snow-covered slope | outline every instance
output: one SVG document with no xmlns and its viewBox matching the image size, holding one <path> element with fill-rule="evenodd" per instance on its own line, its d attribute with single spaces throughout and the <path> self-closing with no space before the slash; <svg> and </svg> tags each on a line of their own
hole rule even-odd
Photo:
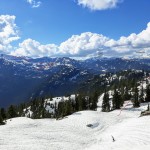
<svg viewBox="0 0 150 150">
<path fill-rule="evenodd" d="M 105 113 L 100 111 L 84 111 L 75 113 L 67 117 L 62 120 L 46 119 L 34 120 L 27 118 L 16 118 L 7 121 L 7 125 L 3 126 L 0 126 L 0 149 L 5 150 L 59 150 L 131 150 L 150 150 L 150 116 L 140 117 L 140 111 L 147 109 L 147 104 L 141 104 L 141 107 L 136 109 L 135 107 L 133 110 L 131 102 L 127 102 L 125 107 L 121 110 L 116 110 L 109 113 Z M 88 124 L 94 125 L 91 127 L 87 127 Z M 112 141 L 112 136 L 115 138 L 115 142 Z"/>
</svg>

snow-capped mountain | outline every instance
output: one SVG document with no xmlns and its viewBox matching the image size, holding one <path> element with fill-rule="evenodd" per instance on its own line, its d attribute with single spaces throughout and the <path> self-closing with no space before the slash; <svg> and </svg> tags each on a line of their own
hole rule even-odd
<svg viewBox="0 0 150 150">
<path fill-rule="evenodd" d="M 44 57 L 42 58 L 35 58 L 35 59 L 27 57 L 18 57 L 7 55 L 1 55 L 0 58 L 0 106 L 6 106 L 12 103 L 16 103 L 24 101 L 29 99 L 34 96 L 38 96 L 46 94 L 57 96 L 73 93 L 77 90 L 81 84 L 91 79 L 96 75 L 103 74 L 109 72 L 116 72 L 122 70 L 134 69 L 137 70 L 149 70 L 150 63 L 150 59 L 144 59 L 140 60 L 136 59 L 109 58 L 93 58 L 85 60 L 77 60 L 70 58 L 65 57 L 53 58 Z"/>
</svg>

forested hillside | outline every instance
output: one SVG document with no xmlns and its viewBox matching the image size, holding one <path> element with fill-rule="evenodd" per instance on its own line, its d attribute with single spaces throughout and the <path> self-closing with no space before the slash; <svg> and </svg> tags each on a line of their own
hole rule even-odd
<svg viewBox="0 0 150 150">
<path fill-rule="evenodd" d="M 101 98 L 102 100 L 102 111 L 109 112 L 114 110 L 119 109 L 123 106 L 124 102 L 129 100 L 133 102 L 133 107 L 139 107 L 141 103 L 150 102 L 150 81 L 149 72 L 144 71 L 140 70 L 133 70 L 129 71 L 123 71 L 116 73 L 111 73 L 103 74 L 99 76 L 95 76 L 93 79 L 89 80 L 82 85 L 78 90 L 78 92 L 73 95 L 63 96 L 59 97 L 55 97 L 47 95 L 44 97 L 38 97 L 28 102 L 15 106 L 11 105 L 5 112 L 4 108 L 1 109 L 1 120 L 5 120 L 7 118 L 11 118 L 20 116 L 24 116 L 35 119 L 42 118 L 55 118 L 59 119 L 78 111 L 87 110 L 97 110 L 98 99 Z"/>
</svg>

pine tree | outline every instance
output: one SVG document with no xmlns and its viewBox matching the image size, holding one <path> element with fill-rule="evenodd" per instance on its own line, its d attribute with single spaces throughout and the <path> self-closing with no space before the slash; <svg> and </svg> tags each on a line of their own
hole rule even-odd
<svg viewBox="0 0 150 150">
<path fill-rule="evenodd" d="M 78 111 L 79 109 L 79 96 L 76 95 L 75 98 L 75 110 Z"/>
<path fill-rule="evenodd" d="M 122 105 L 122 101 L 121 96 L 117 90 L 116 89 L 115 87 L 113 98 L 113 109 L 120 109 L 121 105 Z"/>
<path fill-rule="evenodd" d="M 87 100 L 85 96 L 83 96 L 82 99 L 82 108 L 83 110 L 87 110 L 88 106 L 87 108 L 88 105 Z"/>
<path fill-rule="evenodd" d="M 43 108 L 41 111 L 41 116 L 42 118 L 46 118 L 46 111 L 44 107 Z"/>
<path fill-rule="evenodd" d="M 92 98 L 93 97 L 89 96 L 88 103 L 88 109 L 91 110 L 92 110 Z"/>
<path fill-rule="evenodd" d="M 110 110 L 109 96 L 109 94 L 105 91 L 102 104 L 102 111 L 105 112 L 109 112 Z"/>
<path fill-rule="evenodd" d="M 133 107 L 140 107 L 139 98 L 138 90 L 137 85 L 136 85 L 134 89 L 134 96 Z"/>
<path fill-rule="evenodd" d="M 90 96 L 87 96 L 86 100 L 87 104 L 86 108 L 87 106 L 87 110 L 90 110 L 90 106 L 91 100 Z"/>
<path fill-rule="evenodd" d="M 126 86 L 125 91 L 123 98 L 125 98 L 122 100 L 126 101 L 124 100 L 129 100 L 131 97 L 130 93 L 129 95 L 129 90 L 128 86 Z"/>
<path fill-rule="evenodd" d="M 79 105 L 79 111 L 82 111 L 83 109 L 82 96 L 80 93 L 78 97 Z"/>
<path fill-rule="evenodd" d="M 0 114 L 0 125 L 4 124 L 3 121 L 3 119 L 1 113 Z"/>
<path fill-rule="evenodd" d="M 57 102 L 55 100 L 54 109 L 55 113 L 54 117 L 56 118 L 57 116 L 57 112 L 58 114 L 57 109 Z"/>
<path fill-rule="evenodd" d="M 150 85 L 147 85 L 146 92 L 146 96 L 145 100 L 146 102 L 150 102 Z"/>
<path fill-rule="evenodd" d="M 72 114 L 73 110 L 73 109 L 70 97 L 69 96 L 69 100 L 65 102 L 65 116 L 68 115 Z"/>
<path fill-rule="evenodd" d="M 98 97 L 99 96 L 97 91 L 95 91 L 92 97 L 92 101 L 91 99 L 92 103 L 91 109 L 93 110 L 96 110 L 97 109 Z"/>
<path fill-rule="evenodd" d="M 139 96 L 139 100 L 142 104 L 144 101 L 144 90 L 142 85 L 141 91 Z"/>
<path fill-rule="evenodd" d="M 3 108 L 1 108 L 0 111 L 0 113 L 3 119 L 5 120 L 7 118 L 5 109 Z"/>
<path fill-rule="evenodd" d="M 121 95 L 123 102 L 125 99 L 124 100 L 125 96 L 124 98 L 125 91 L 124 86 L 122 84 L 120 91 L 121 91 Z"/>
<path fill-rule="evenodd" d="M 58 118 L 66 116 L 65 115 L 65 107 L 64 102 L 59 102 L 58 105 L 57 114 L 56 118 L 58 119 Z"/>
<path fill-rule="evenodd" d="M 35 114 L 36 108 L 36 100 L 35 98 L 32 102 L 31 100 L 31 110 L 33 113 L 34 114 Z"/>
<path fill-rule="evenodd" d="M 9 118 L 13 118 L 18 116 L 17 113 L 16 109 L 12 104 L 8 109 L 7 113 L 8 117 Z"/>
<path fill-rule="evenodd" d="M 20 117 L 23 116 L 23 111 L 26 107 L 25 103 L 23 103 L 19 105 L 17 109 Z"/>
</svg>

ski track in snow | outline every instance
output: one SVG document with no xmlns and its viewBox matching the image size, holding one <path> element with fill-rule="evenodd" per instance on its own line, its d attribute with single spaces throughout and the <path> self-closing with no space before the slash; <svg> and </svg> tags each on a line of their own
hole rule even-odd
<svg viewBox="0 0 150 150">
<path fill-rule="evenodd" d="M 147 108 L 147 104 L 143 104 L 140 108 L 133 109 L 130 103 L 126 108 L 124 108 L 120 115 L 120 110 L 116 110 L 109 113 L 105 113 L 100 111 L 100 107 L 97 111 L 84 111 L 75 113 L 61 120 L 49 119 L 41 119 L 34 120 L 27 118 L 22 117 L 13 119 L 7 121 L 7 125 L 0 126 L 0 150 L 132 150 L 150 150 L 150 116 L 139 117 L 141 111 Z M 85 126 L 88 124 L 93 124 L 92 128 Z M 111 136 L 115 137 L 115 142 L 113 142 Z"/>
</svg>

